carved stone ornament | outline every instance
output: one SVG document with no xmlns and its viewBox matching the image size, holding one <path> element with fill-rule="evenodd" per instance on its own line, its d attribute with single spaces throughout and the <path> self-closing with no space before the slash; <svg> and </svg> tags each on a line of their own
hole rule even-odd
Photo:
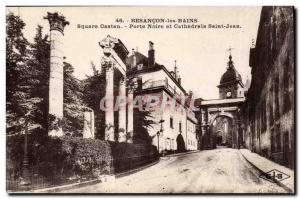
<svg viewBox="0 0 300 199">
<path fill-rule="evenodd" d="M 114 48 L 115 46 L 115 44 L 119 43 L 119 40 L 117 38 L 111 37 L 109 34 L 106 38 L 99 42 L 99 44 L 103 49 L 105 55 L 110 54 L 110 50 Z"/>
<path fill-rule="evenodd" d="M 125 79 L 123 75 L 120 79 L 120 84 L 124 84 L 125 83 Z"/>
<path fill-rule="evenodd" d="M 64 27 L 67 25 L 69 25 L 69 22 L 64 19 L 66 18 L 62 15 L 59 15 L 57 12 L 53 13 L 47 12 L 47 16 L 45 17 L 44 18 L 44 19 L 48 19 L 50 26 L 50 30 L 55 30 L 60 31 L 63 35 Z"/>
<path fill-rule="evenodd" d="M 101 64 L 102 68 L 106 69 L 104 70 L 109 70 L 113 68 L 114 64 L 110 58 L 105 56 L 103 56 L 101 60 Z"/>
</svg>

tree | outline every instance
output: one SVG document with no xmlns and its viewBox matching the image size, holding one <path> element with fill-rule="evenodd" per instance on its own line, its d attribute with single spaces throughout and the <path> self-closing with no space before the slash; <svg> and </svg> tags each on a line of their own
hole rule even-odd
<svg viewBox="0 0 300 199">
<path fill-rule="evenodd" d="M 33 112 L 33 122 L 39 126 L 45 134 L 47 134 L 48 124 L 48 113 L 49 99 L 48 101 L 49 93 L 49 85 L 50 63 L 50 48 L 49 37 L 47 34 L 43 36 L 43 30 L 42 26 L 38 25 L 36 29 L 36 34 L 34 38 L 34 42 L 30 46 L 30 58 L 28 64 L 31 70 L 31 79 L 35 81 L 31 82 L 32 86 L 30 90 L 30 94 L 31 98 L 36 99 L 40 99 L 36 103 L 37 108 Z"/>
<path fill-rule="evenodd" d="M 133 139 L 134 143 L 152 144 L 152 140 L 153 138 L 149 135 L 148 130 L 150 127 L 151 129 L 154 123 L 155 125 L 155 122 L 153 120 L 152 111 L 148 110 L 145 108 L 142 110 L 135 109 L 134 112 L 135 116 L 134 117 L 134 134 Z"/>
<path fill-rule="evenodd" d="M 29 43 L 25 38 L 22 32 L 26 24 L 21 20 L 19 16 L 15 16 L 13 13 L 9 13 L 6 17 L 6 98 L 7 96 L 6 104 L 7 118 L 6 116 L 7 130 L 7 134 L 18 133 L 22 131 L 22 120 L 28 115 L 30 115 L 30 110 L 32 110 L 32 105 L 29 101 L 30 97 L 29 95 L 29 91 L 31 87 L 27 84 L 31 81 L 30 78 L 30 69 L 27 64 L 28 56 L 28 47 Z"/>
<path fill-rule="evenodd" d="M 83 124 L 83 112 L 85 111 L 86 107 L 86 106 L 83 102 L 82 97 L 83 99 L 83 87 L 81 81 L 75 78 L 73 74 L 74 70 L 73 66 L 71 64 L 64 62 L 64 121 L 63 130 L 64 130 L 66 134 L 71 135 L 76 137 L 81 136 L 82 136 Z"/>
<path fill-rule="evenodd" d="M 97 70 L 95 64 L 91 61 L 91 66 L 93 70 L 93 75 L 89 76 L 84 80 L 82 81 L 84 94 L 83 97 L 83 101 L 89 108 L 93 109 L 95 116 L 95 137 L 99 139 L 104 139 L 105 123 L 105 115 L 104 111 L 100 110 L 100 103 L 101 99 L 105 96 L 105 74 L 101 71 Z"/>
<path fill-rule="evenodd" d="M 152 142 L 153 136 L 149 136 L 148 129 L 153 127 L 153 123 L 154 125 L 155 123 L 153 120 L 152 110 L 147 110 L 146 105 L 147 104 L 143 104 L 143 108 L 144 109 L 140 110 L 137 108 L 134 109 L 134 127 L 133 142 L 136 143 L 140 143 L 148 145 L 153 143 Z M 142 87 L 143 86 L 139 87 L 137 80 L 135 75 L 130 75 L 127 79 L 126 86 L 136 91 L 139 91 Z M 142 83 L 143 85 L 148 83 L 150 81 L 146 81 Z"/>
</svg>

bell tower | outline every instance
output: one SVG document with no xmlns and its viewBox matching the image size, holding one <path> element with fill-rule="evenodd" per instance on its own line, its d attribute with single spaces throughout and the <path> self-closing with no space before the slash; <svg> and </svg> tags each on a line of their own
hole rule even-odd
<svg viewBox="0 0 300 199">
<path fill-rule="evenodd" d="M 243 85 L 241 76 L 235 68 L 231 53 L 232 49 L 233 48 L 230 48 L 228 49 L 229 53 L 229 61 L 227 62 L 227 66 L 228 66 L 226 71 L 222 76 L 220 82 L 221 83 L 217 86 L 219 89 L 219 97 L 220 99 L 224 99 L 235 98 L 244 97 L 244 85 Z"/>
</svg>

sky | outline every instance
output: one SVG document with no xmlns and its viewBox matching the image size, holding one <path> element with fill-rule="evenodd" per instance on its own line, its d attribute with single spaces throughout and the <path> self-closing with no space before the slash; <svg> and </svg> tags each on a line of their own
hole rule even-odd
<svg viewBox="0 0 300 199">
<path fill-rule="evenodd" d="M 44 34 L 49 34 L 49 25 L 47 20 L 43 19 L 47 12 L 61 12 L 71 24 L 65 28 L 64 35 L 64 54 L 67 62 L 71 63 L 74 67 L 74 74 L 78 79 L 82 79 L 92 74 L 91 62 L 94 62 L 100 69 L 100 62 L 102 54 L 102 50 L 98 43 L 108 35 L 118 38 L 122 41 L 129 51 L 134 48 L 143 54 L 147 55 L 148 47 L 148 41 L 154 42 L 156 62 L 165 66 L 172 71 L 174 67 L 174 60 L 177 60 L 177 66 L 182 80 L 182 84 L 186 91 L 192 90 L 196 97 L 200 97 L 204 99 L 217 99 L 219 94 L 217 86 L 222 75 L 226 70 L 229 53 L 227 49 L 231 46 L 234 65 L 241 75 L 244 84 L 247 78 L 251 79 L 251 69 L 249 66 L 249 52 L 253 42 L 256 41 L 257 32 L 260 16 L 261 7 L 155 7 L 150 7 L 18 7 L 8 7 L 6 12 L 12 12 L 20 16 L 26 24 L 24 34 L 27 39 L 32 42 L 36 32 L 35 30 L 38 24 L 44 27 Z M 125 21 L 123 25 L 129 24 L 131 19 L 136 18 L 168 18 L 172 19 L 185 18 L 194 18 L 198 19 L 198 24 L 227 24 L 240 25 L 242 28 L 234 29 L 131 29 L 127 28 L 117 29 L 81 29 L 77 28 L 78 24 L 86 25 L 101 24 L 117 24 L 115 20 L 121 18 Z"/>
</svg>

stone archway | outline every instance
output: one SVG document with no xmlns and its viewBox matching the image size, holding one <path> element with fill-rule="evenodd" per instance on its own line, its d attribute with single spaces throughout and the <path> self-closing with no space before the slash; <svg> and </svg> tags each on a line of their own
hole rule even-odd
<svg viewBox="0 0 300 199">
<path fill-rule="evenodd" d="M 214 121 L 216 118 L 220 117 L 224 116 L 222 117 L 227 117 L 233 119 L 234 117 L 234 115 L 233 114 L 229 112 L 225 112 L 221 111 L 221 112 L 213 114 L 214 113 L 209 113 L 210 117 L 209 116 L 209 120 L 208 122 L 210 126 Z"/>
<path fill-rule="evenodd" d="M 218 117 L 226 117 L 231 121 L 232 125 L 232 143 L 230 147 L 234 148 L 238 148 L 239 144 L 243 142 L 242 137 L 240 131 L 240 108 L 245 99 L 243 98 L 236 98 L 232 99 L 226 99 L 208 100 L 204 100 L 198 105 L 200 109 L 197 114 L 198 120 L 201 126 L 199 130 L 201 135 L 200 140 L 201 144 L 200 149 L 211 149 L 215 148 L 214 144 L 213 137 L 211 130 L 210 130 L 213 123 Z"/>
<path fill-rule="evenodd" d="M 234 147 L 233 142 L 234 144 L 234 138 L 233 140 L 235 130 L 234 125 L 234 119 L 233 115 L 229 114 L 216 114 L 212 119 L 210 122 L 209 126 L 209 130 L 210 140 L 212 148 L 216 148 L 218 146 Z M 221 124 L 222 128 L 223 129 L 218 129 Z M 226 124 L 226 130 L 225 127 L 225 122 Z"/>
</svg>

